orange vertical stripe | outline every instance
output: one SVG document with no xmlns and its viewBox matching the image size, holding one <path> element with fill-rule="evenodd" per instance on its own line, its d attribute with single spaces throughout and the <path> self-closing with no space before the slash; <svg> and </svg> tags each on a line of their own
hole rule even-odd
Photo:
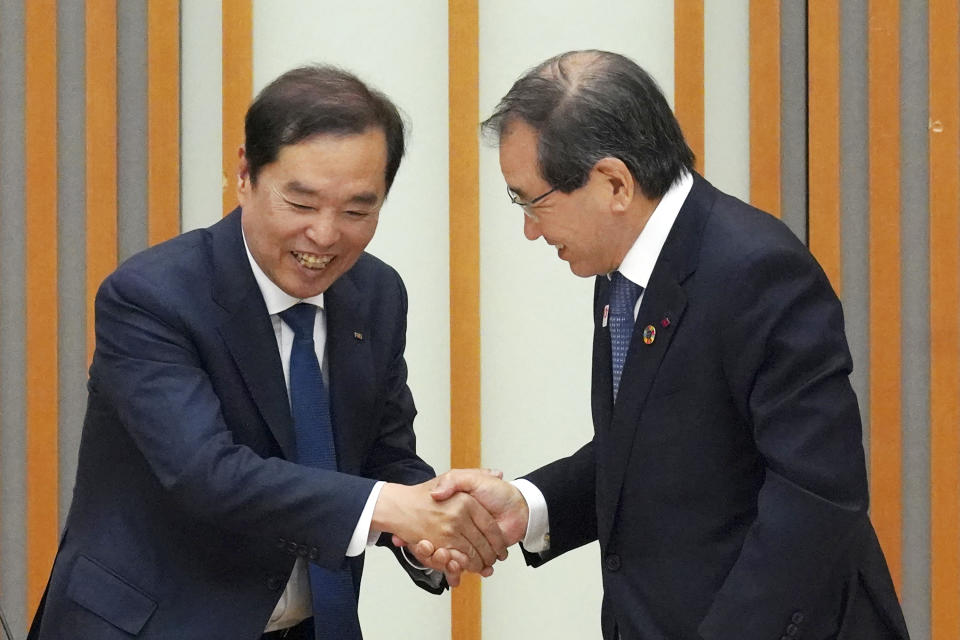
<svg viewBox="0 0 960 640">
<path fill-rule="evenodd" d="M 869 262 L 870 284 L 869 306 L 870 320 L 870 451 L 871 514 L 897 589 L 902 586 L 902 529 L 901 353 L 900 340 L 890 340 L 890 317 L 898 317 L 901 309 L 900 202 L 900 83 L 899 0 L 871 0 L 869 6 L 868 52 L 869 156 Z"/>
<path fill-rule="evenodd" d="M 152 245 L 177 235 L 180 230 L 180 157 L 179 138 L 180 134 L 179 51 L 179 0 L 148 0 L 148 243 Z"/>
<path fill-rule="evenodd" d="M 38 604 L 51 569 L 58 541 L 58 377 L 57 354 L 58 335 L 57 238 L 57 41 L 57 4 L 55 0 L 33 0 L 25 4 L 25 125 L 26 301 L 26 477 L 27 519 L 26 525 L 27 607 L 32 613 Z"/>
<path fill-rule="evenodd" d="M 751 204 L 780 218 L 781 165 L 780 34 L 780 3 L 768 0 L 750 0 L 749 32 L 750 46 L 750 192 Z"/>
<path fill-rule="evenodd" d="M 235 187 L 238 161 L 238 148 L 244 141 L 244 117 L 251 98 L 253 84 L 252 79 L 252 0 L 223 0 L 222 7 L 222 138 L 223 210 L 224 216 L 237 206 Z"/>
<path fill-rule="evenodd" d="M 957 53 L 960 48 L 960 7 L 956 0 L 929 0 L 929 103 L 930 257 L 931 381 L 931 618 L 932 640 L 951 640 L 960 637 L 960 465 L 960 333 L 957 319 L 960 315 L 960 251 L 957 240 L 960 235 L 960 100 L 960 63 Z"/>
<path fill-rule="evenodd" d="M 479 234 L 479 145 L 477 127 L 479 120 L 478 0 L 450 0 L 448 6 L 449 111 L 450 255 L 451 399 L 451 465 L 454 469 L 479 467 L 481 462 L 480 388 Z M 481 640 L 481 587 L 477 575 L 465 575 L 460 587 L 452 591 L 452 637 L 458 640 Z"/>
<path fill-rule="evenodd" d="M 842 288 L 842 274 L 840 252 L 840 217 L 839 90 L 840 86 L 839 49 L 839 6 L 835 0 L 808 0 L 808 157 L 809 193 L 808 238 L 810 250 L 817 258 L 839 296 Z"/>
<path fill-rule="evenodd" d="M 676 0 L 674 20 L 675 62 L 675 91 L 674 110 L 688 144 L 696 156 L 695 169 L 702 174 L 704 163 L 704 130 L 705 126 L 704 105 L 704 11 L 703 0 Z"/>
<path fill-rule="evenodd" d="M 88 363 L 92 355 L 95 345 L 94 328 L 94 298 L 100 283 L 117 265 L 117 78 L 116 63 L 117 33 L 116 0 L 99 0 L 86 3 L 85 13 L 86 31 L 85 47 L 86 65 L 86 286 L 87 305 L 86 318 Z"/>
</svg>

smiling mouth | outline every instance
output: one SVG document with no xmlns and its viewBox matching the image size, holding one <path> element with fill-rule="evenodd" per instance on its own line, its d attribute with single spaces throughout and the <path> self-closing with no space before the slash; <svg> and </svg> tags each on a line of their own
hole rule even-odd
<svg viewBox="0 0 960 640">
<path fill-rule="evenodd" d="M 290 251 L 294 258 L 298 261 L 300 265 L 308 269 L 319 271 L 325 269 L 328 265 L 337 256 L 331 255 L 319 255 L 295 251 Z"/>
</svg>

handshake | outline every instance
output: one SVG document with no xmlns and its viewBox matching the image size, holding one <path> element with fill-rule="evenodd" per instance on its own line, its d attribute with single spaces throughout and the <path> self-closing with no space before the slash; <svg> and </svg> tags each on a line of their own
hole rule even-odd
<svg viewBox="0 0 960 640">
<path fill-rule="evenodd" d="M 526 502 L 517 488 L 502 479 L 502 473 L 479 469 L 467 470 L 452 470 L 422 484 L 411 486 L 389 483 L 384 486 L 375 507 L 372 524 L 374 529 L 392 533 L 394 545 L 404 546 L 426 567 L 445 572 L 449 585 L 458 586 L 462 571 L 476 572 L 485 577 L 493 574 L 493 563 L 507 558 L 507 548 L 523 539 L 527 528 L 528 510 Z"/>
</svg>

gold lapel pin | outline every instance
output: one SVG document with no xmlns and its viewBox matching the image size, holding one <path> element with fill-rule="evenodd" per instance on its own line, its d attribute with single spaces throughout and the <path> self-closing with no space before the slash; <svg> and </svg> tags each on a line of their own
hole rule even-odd
<svg viewBox="0 0 960 640">
<path fill-rule="evenodd" d="M 645 344 L 649 345 L 653 343 L 655 339 L 656 335 L 656 328 L 652 325 L 647 325 L 643 332 L 643 340 Z"/>
</svg>

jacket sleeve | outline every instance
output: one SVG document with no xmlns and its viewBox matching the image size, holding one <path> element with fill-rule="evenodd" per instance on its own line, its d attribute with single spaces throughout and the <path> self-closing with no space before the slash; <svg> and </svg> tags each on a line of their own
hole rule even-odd
<svg viewBox="0 0 960 640">
<path fill-rule="evenodd" d="M 595 496 L 596 476 L 594 442 L 590 441 L 571 456 L 553 462 L 524 476 L 542 492 L 547 504 L 550 535 L 550 548 L 542 553 L 523 552 L 527 564 L 536 567 L 566 552 L 597 540 L 597 525 Z"/>
<path fill-rule="evenodd" d="M 842 579 L 837 570 L 865 522 L 868 504 L 867 487 L 858 405 L 848 380 L 852 365 L 845 338 L 841 306 L 823 272 L 808 253 L 798 245 L 794 248 L 765 248 L 745 258 L 731 280 L 726 310 L 719 319 L 724 373 L 734 400 L 751 429 L 765 468 L 765 478 L 759 492 L 756 516 L 738 557 L 699 628 L 705 640 L 737 637 L 747 640 L 779 637 L 794 618 L 805 620 L 804 637 L 825 637 L 835 631 L 840 614 Z"/>
</svg>

